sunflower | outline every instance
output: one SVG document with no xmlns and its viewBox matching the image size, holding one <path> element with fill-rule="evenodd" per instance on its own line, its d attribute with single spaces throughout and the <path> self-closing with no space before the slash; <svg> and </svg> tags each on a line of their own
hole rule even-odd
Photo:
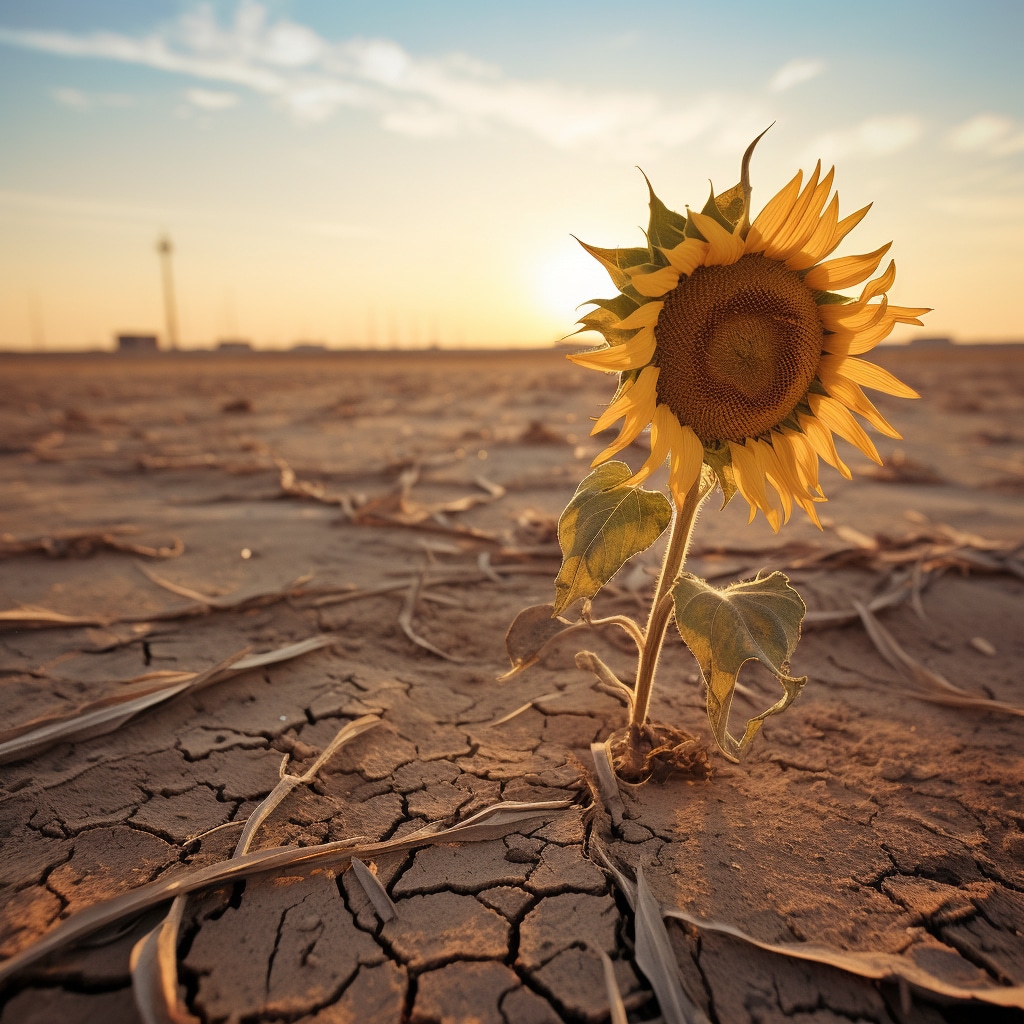
<svg viewBox="0 0 1024 1024">
<path fill-rule="evenodd" d="M 880 366 L 859 358 L 888 336 L 897 323 L 917 324 L 928 309 L 891 305 L 886 297 L 895 280 L 895 262 L 874 278 L 891 242 L 867 254 L 827 259 L 869 210 L 868 206 L 840 220 L 837 194 L 831 195 L 834 169 L 822 177 L 820 161 L 805 184 L 801 171 L 749 223 L 749 166 L 753 143 L 744 156 L 742 182 L 722 195 L 712 194 L 702 212 L 673 213 L 650 190 L 651 216 L 647 248 L 609 250 L 583 245 L 604 264 L 621 294 L 610 300 L 592 300 L 598 308 L 580 319 L 581 330 L 600 330 L 608 345 L 567 357 L 582 366 L 621 375 L 618 391 L 593 428 L 594 435 L 623 420 L 617 438 L 594 459 L 595 466 L 608 460 L 650 426 L 651 454 L 629 483 L 638 485 L 668 459 L 670 488 L 678 506 L 707 465 L 716 475 L 727 500 L 738 490 L 750 507 L 751 521 L 759 509 L 776 532 L 798 506 L 820 527 L 814 503 L 826 500 L 818 476 L 819 458 L 848 478 L 852 475 L 836 449 L 835 434 L 880 464 L 878 452 L 854 413 L 888 437 L 901 438 L 866 395 L 863 388 L 912 399 L 918 394 Z M 856 299 L 837 293 L 862 285 Z"/>
</svg>

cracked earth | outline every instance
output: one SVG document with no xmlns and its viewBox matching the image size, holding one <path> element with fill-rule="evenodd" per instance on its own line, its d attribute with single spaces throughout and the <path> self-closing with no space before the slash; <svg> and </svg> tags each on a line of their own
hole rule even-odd
<svg viewBox="0 0 1024 1024">
<path fill-rule="evenodd" d="M 712 753 L 713 777 L 621 788 L 622 807 L 607 810 L 596 793 L 591 746 L 623 724 L 623 707 L 574 664 L 575 651 L 588 647 L 630 681 L 630 643 L 607 631 L 574 634 L 548 648 L 538 664 L 504 682 L 504 630 L 522 607 L 549 601 L 558 561 L 553 524 L 600 446 L 587 432 L 610 389 L 551 353 L 398 355 L 3 359 L 0 413 L 0 610 L 46 609 L 73 621 L 0 621 L 0 683 L 4 729 L 111 697 L 129 681 L 157 671 L 203 672 L 246 649 L 262 653 L 317 636 L 331 642 L 300 657 L 251 669 L 147 709 L 109 733 L 58 744 L 0 767 L 0 958 L 17 954 L 73 914 L 136 887 L 230 859 L 244 822 L 286 771 L 301 775 L 346 723 L 372 713 L 382 723 L 349 742 L 284 799 L 256 834 L 252 848 L 398 839 L 430 821 L 450 825 L 500 801 L 567 801 L 570 807 L 503 837 L 389 853 L 369 864 L 395 908 L 385 915 L 352 869 L 325 867 L 258 876 L 189 897 L 177 947 L 180 1004 L 198 1021 L 323 1024 L 600 1022 L 611 1013 L 600 953 L 608 954 L 629 1021 L 661 1020 L 650 981 L 637 964 L 634 914 L 601 857 L 632 878 L 639 868 L 660 904 L 737 927 L 758 941 L 890 953 L 963 988 L 1024 985 L 1024 718 L 923 702 L 881 657 L 858 622 L 806 631 L 792 668 L 811 680 L 792 710 L 769 722 L 740 766 Z M 880 444 L 890 472 L 871 476 L 856 458 L 852 483 L 824 471 L 832 526 L 891 536 L 934 522 L 1011 546 L 1022 539 L 1024 358 L 1016 349 L 1003 356 L 888 351 L 880 358 L 927 397 L 916 403 L 878 402 L 908 439 Z M 1020 1011 L 955 1001 L 759 949 L 732 936 L 666 920 L 683 989 L 714 1024 L 860 1021 L 891 1024 L 1021 1020 Z M 1024 706 L 1021 576 L 961 566 L 938 573 L 921 598 L 925 619 L 907 602 L 878 616 L 914 659 L 979 696 Z M 61 950 L 17 973 L 0 993 L 2 1023 L 139 1021 L 128 964 L 131 947 L 165 915 L 166 905 Z M 838 548 L 842 531 L 792 523 L 777 537 L 733 506 L 704 512 L 689 569 L 720 581 L 751 575 L 789 542 Z M 669 639 L 651 715 L 709 739 L 696 665 L 676 636 Z M 885 588 L 885 574 L 858 566 L 813 561 L 788 571 L 812 610 L 844 608 Z M 632 563 L 597 600 L 599 613 L 644 616 L 658 549 Z M 775 696 L 751 668 L 737 712 L 752 714 Z"/>
</svg>

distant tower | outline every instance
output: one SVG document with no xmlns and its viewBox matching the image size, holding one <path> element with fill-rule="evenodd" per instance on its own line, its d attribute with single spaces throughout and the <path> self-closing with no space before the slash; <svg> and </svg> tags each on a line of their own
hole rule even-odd
<svg viewBox="0 0 1024 1024">
<path fill-rule="evenodd" d="M 173 283 L 172 264 L 173 245 L 169 236 L 165 233 L 159 239 L 156 246 L 161 262 L 162 278 L 166 325 L 169 346 L 171 350 L 178 350 L 178 336 L 176 303 Z"/>
</svg>

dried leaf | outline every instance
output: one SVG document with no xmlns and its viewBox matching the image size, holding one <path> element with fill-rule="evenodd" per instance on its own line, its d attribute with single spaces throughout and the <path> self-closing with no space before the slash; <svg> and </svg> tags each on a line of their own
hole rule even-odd
<svg viewBox="0 0 1024 1024">
<path fill-rule="evenodd" d="M 595 764 L 595 771 L 599 794 L 615 826 L 621 825 L 625 811 L 611 757 L 608 741 L 602 743 L 591 743 L 591 751 Z"/>
<path fill-rule="evenodd" d="M 292 594 L 296 589 L 312 579 L 312 574 L 306 574 L 297 578 L 283 589 L 279 588 L 258 588 L 248 591 L 238 592 L 228 595 L 210 595 L 167 580 L 155 573 L 142 563 L 136 562 L 136 566 L 146 577 L 159 586 L 174 593 L 188 598 L 204 606 L 221 610 L 236 608 L 248 603 L 268 598 L 278 598 Z"/>
<path fill-rule="evenodd" d="M 144 1024 L 200 1024 L 200 1020 L 187 1011 L 179 997 L 177 962 L 178 934 L 187 898 L 183 895 L 174 898 L 165 920 L 136 943 L 131 952 L 130 965 L 134 1000 Z"/>
<path fill-rule="evenodd" d="M 350 861 L 354 876 L 359 882 L 371 902 L 378 917 L 383 923 L 397 918 L 397 910 L 387 891 L 376 875 L 371 872 L 358 858 L 354 857 Z"/>
<path fill-rule="evenodd" d="M 871 640 L 882 657 L 906 679 L 919 688 L 913 696 L 933 703 L 960 708 L 995 712 L 1024 717 L 1024 708 L 976 695 L 954 685 L 944 677 L 919 663 L 907 653 L 864 605 L 855 601 L 855 607 Z"/>
<path fill-rule="evenodd" d="M 443 659 L 457 663 L 462 663 L 465 659 L 445 652 L 418 634 L 413 627 L 412 620 L 419 598 L 423 582 L 422 576 L 415 579 L 409 589 L 408 594 L 398 618 L 398 622 L 406 636 L 416 645 Z"/>
<path fill-rule="evenodd" d="M 541 695 L 526 703 L 498 719 L 489 723 L 485 723 L 485 727 L 495 727 L 504 724 L 530 709 L 538 705 L 542 702 L 554 700 L 565 695 L 558 691 Z M 504 680 L 507 676 L 498 677 L 499 681 Z"/>
<path fill-rule="evenodd" d="M 701 919 L 678 909 L 662 908 L 663 915 L 684 921 L 700 931 L 709 931 L 728 935 L 765 951 L 796 959 L 827 965 L 864 978 L 902 983 L 929 994 L 967 1001 L 975 1001 L 991 1005 L 1024 1009 L 1024 986 L 994 986 L 986 988 L 965 988 L 929 974 L 908 958 L 888 953 L 865 951 L 850 952 L 833 950 L 811 943 L 786 943 L 776 944 L 761 942 L 734 926 L 711 920 Z"/>
<path fill-rule="evenodd" d="M 599 949 L 598 953 L 601 959 L 604 979 L 609 1002 L 610 1024 L 627 1024 L 627 1016 L 626 1011 L 614 972 L 614 967 L 611 960 L 604 951 Z"/>
<path fill-rule="evenodd" d="M 0 983 L 58 949 L 102 928 L 138 914 L 184 894 L 193 893 L 262 874 L 289 869 L 344 864 L 356 855 L 365 860 L 439 843 L 482 841 L 501 837 L 535 823 L 537 827 L 572 807 L 570 801 L 546 801 L 532 803 L 504 802 L 484 809 L 465 821 L 446 828 L 435 822 L 407 836 L 375 843 L 362 843 L 346 840 L 304 847 L 278 847 L 258 851 L 202 868 L 181 871 L 89 907 L 63 920 L 48 933 L 0 965 Z"/>
<path fill-rule="evenodd" d="M 661 908 L 650 892 L 641 869 L 638 865 L 636 873 L 635 927 L 636 933 L 636 964 L 650 983 L 667 1024 L 711 1024 L 706 1015 L 683 990 L 676 958 L 663 920 Z"/>
<path fill-rule="evenodd" d="M 519 612 L 507 630 L 505 637 L 505 647 L 512 667 L 510 671 L 497 678 L 500 682 L 511 678 L 536 663 L 550 643 L 571 631 L 585 628 L 585 623 L 573 623 L 554 614 L 554 604 L 547 603 L 528 607 Z"/>
<path fill-rule="evenodd" d="M 280 780 L 268 796 L 251 812 L 237 843 L 233 856 L 240 856 L 247 853 L 256 831 L 291 791 L 299 785 L 307 785 L 313 781 L 321 768 L 338 749 L 356 737 L 380 724 L 381 720 L 377 715 L 366 715 L 343 726 L 309 769 L 300 776 L 287 775 L 284 770 L 288 762 L 287 754 L 281 766 Z"/>
<path fill-rule="evenodd" d="M 332 642 L 332 637 L 322 636 L 307 639 L 263 654 L 248 656 L 244 649 L 202 673 L 150 673 L 139 677 L 109 696 L 89 703 L 69 713 L 41 717 L 0 734 L 0 764 L 28 757 L 58 743 L 97 737 L 113 731 L 138 714 L 187 690 L 195 690 L 219 682 L 245 670 L 291 659 L 324 647 Z"/>
</svg>

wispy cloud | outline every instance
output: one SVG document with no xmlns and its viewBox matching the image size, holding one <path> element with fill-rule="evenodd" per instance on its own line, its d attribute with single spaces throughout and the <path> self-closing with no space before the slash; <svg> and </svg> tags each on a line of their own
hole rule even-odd
<svg viewBox="0 0 1024 1024">
<path fill-rule="evenodd" d="M 62 105 L 74 109 L 86 111 L 101 107 L 112 108 L 128 108 L 136 105 L 136 99 L 130 95 L 119 93 L 88 93 L 75 88 L 66 87 L 54 88 L 51 94 L 56 101 Z"/>
<path fill-rule="evenodd" d="M 386 130 L 414 137 L 430 138 L 511 128 L 524 131 L 557 148 L 629 152 L 631 159 L 689 142 L 746 111 L 759 123 L 767 118 L 756 99 L 711 93 L 685 98 L 664 98 L 648 92 L 594 91 L 546 81 L 530 81 L 508 77 L 500 69 L 459 53 L 436 58 L 416 57 L 392 40 L 356 38 L 329 41 L 308 27 L 285 18 L 271 21 L 265 8 L 252 0 L 242 0 L 231 22 L 220 24 L 210 6 L 198 6 L 173 23 L 140 37 L 104 32 L 81 34 L 0 28 L 0 42 L 63 56 L 117 61 L 189 76 L 214 85 L 228 85 L 257 92 L 301 122 L 321 122 L 344 108 L 371 111 Z M 209 97 L 233 95 L 208 89 L 191 89 L 190 102 L 209 111 L 229 105 Z M 808 61 L 787 65 L 790 85 L 818 71 Z"/>
<path fill-rule="evenodd" d="M 231 108 L 239 104 L 239 96 L 235 93 L 211 90 L 200 88 L 191 88 L 186 91 L 186 97 L 191 104 L 203 110 L 210 111 L 217 111 Z"/>
<path fill-rule="evenodd" d="M 1007 117 L 990 113 L 980 113 L 954 128 L 947 136 L 947 142 L 952 149 L 964 152 L 980 152 L 996 156 L 1009 155 L 1024 150 L 1024 126 Z"/>
<path fill-rule="evenodd" d="M 869 118 L 848 129 L 827 133 L 817 138 L 807 152 L 809 156 L 832 160 L 843 157 L 862 158 L 877 158 L 887 156 L 912 146 L 924 135 L 925 127 L 921 119 L 913 115 L 906 114 Z"/>
<path fill-rule="evenodd" d="M 826 66 L 824 61 L 818 58 L 795 58 L 783 65 L 776 73 L 768 83 L 769 89 L 774 92 L 782 92 L 818 76 L 824 71 Z"/>
</svg>

